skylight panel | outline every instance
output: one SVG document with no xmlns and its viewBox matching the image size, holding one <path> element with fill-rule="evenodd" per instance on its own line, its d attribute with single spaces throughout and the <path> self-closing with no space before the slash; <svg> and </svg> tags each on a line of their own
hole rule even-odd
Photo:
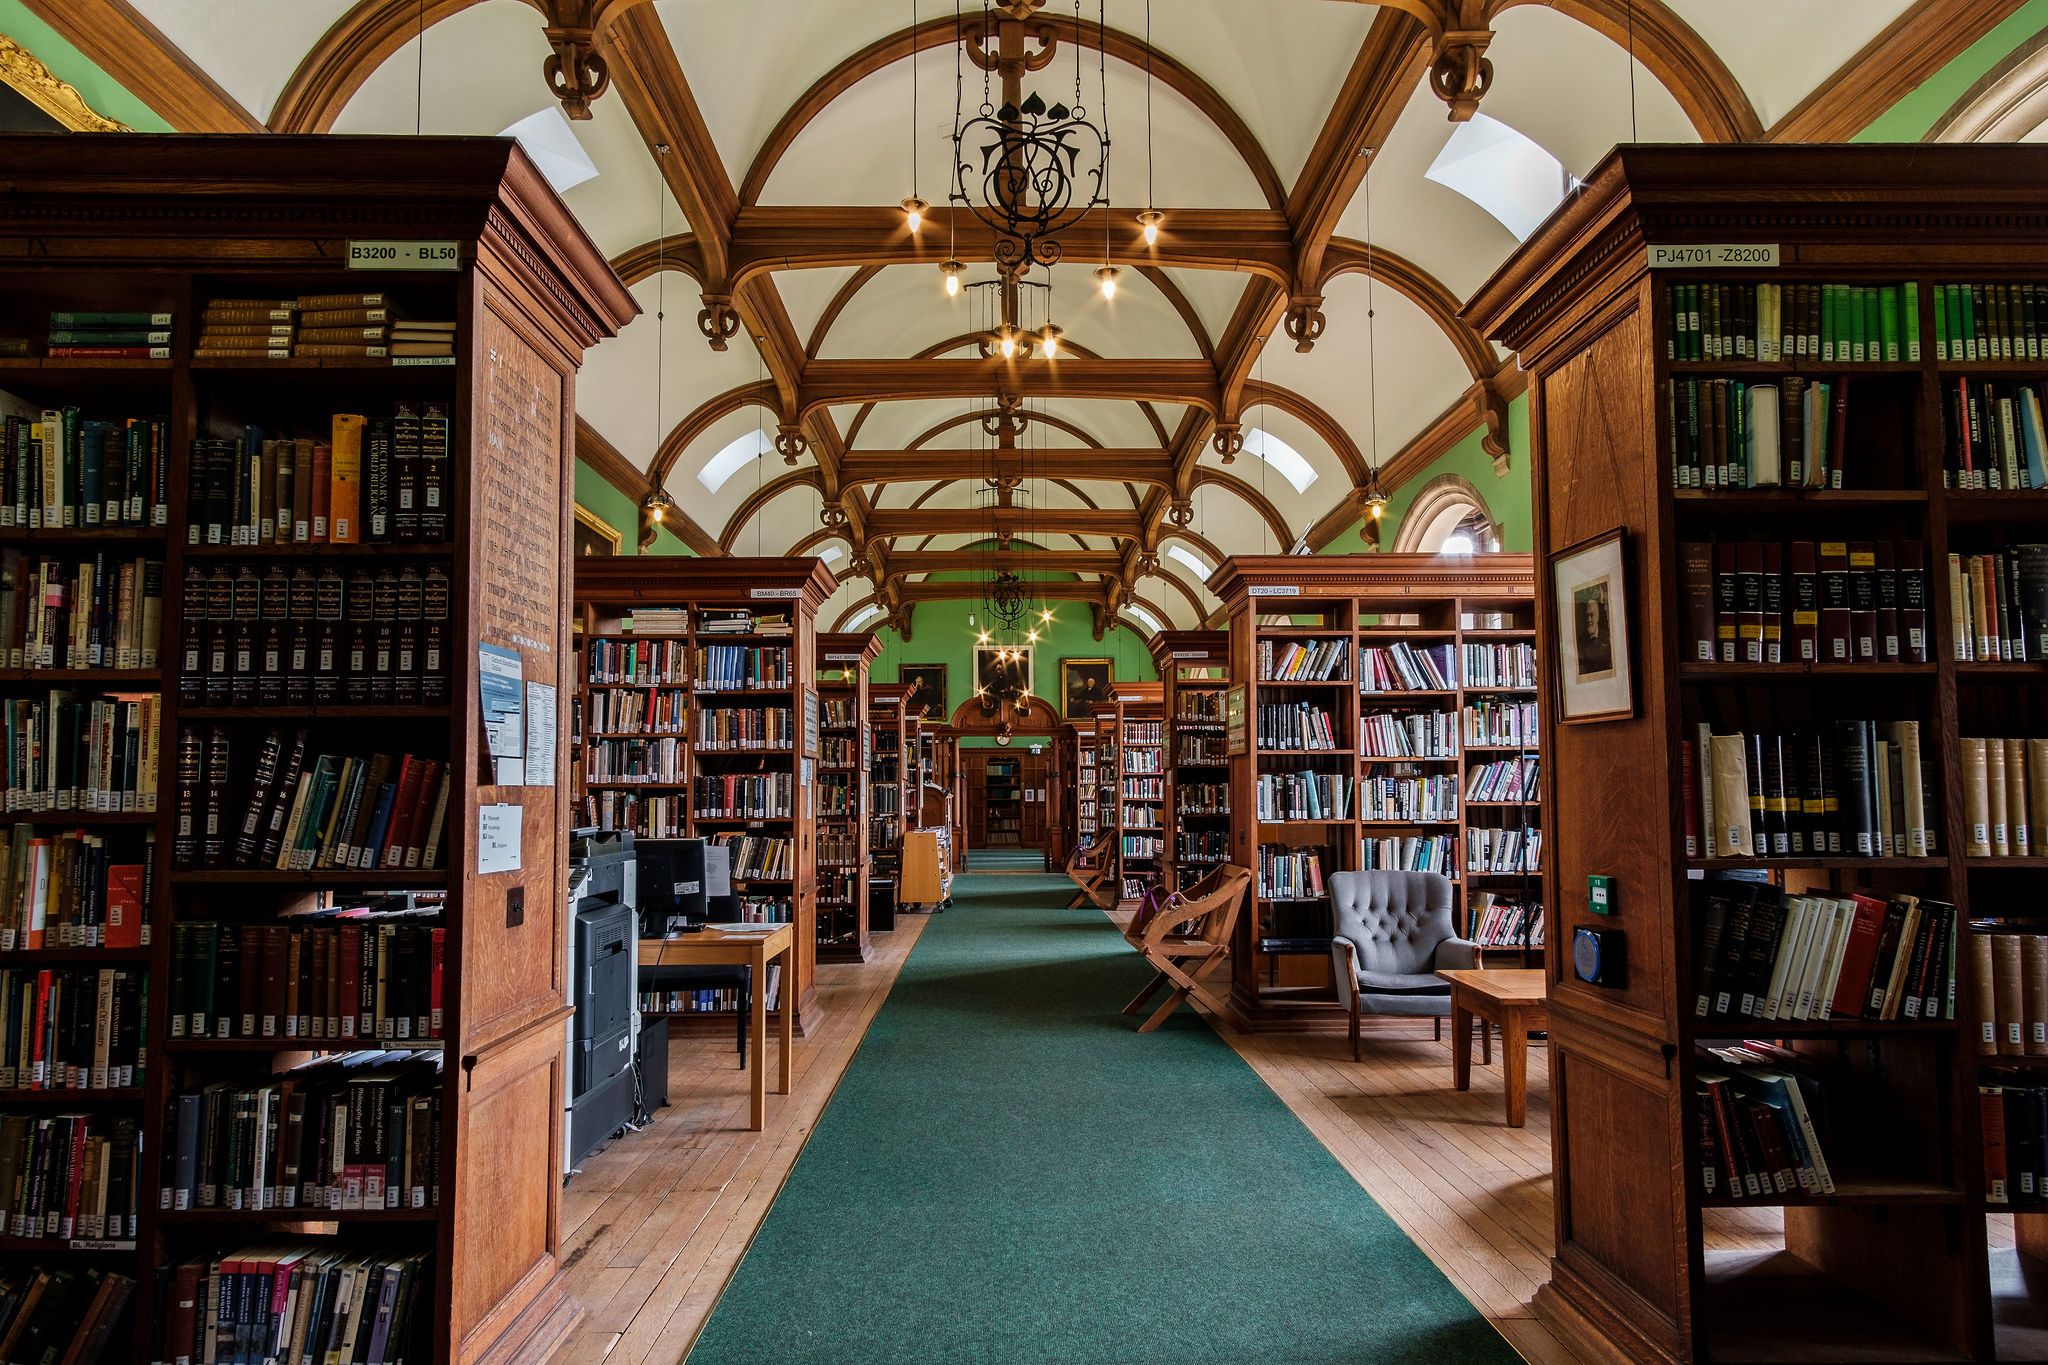
<svg viewBox="0 0 2048 1365">
<path fill-rule="evenodd" d="M 1162 628 L 1160 622 L 1144 607 L 1136 605 L 1125 605 L 1121 614 L 1128 616 L 1142 625 L 1151 633 L 1156 633 Z"/>
<path fill-rule="evenodd" d="M 773 438 L 759 428 L 743 434 L 710 458 L 700 469 L 697 476 L 701 484 L 714 495 L 733 474 L 772 449 Z"/>
<path fill-rule="evenodd" d="M 1189 548 L 1179 543 L 1167 545 L 1165 552 L 1169 557 L 1179 561 L 1194 572 L 1200 580 L 1205 581 L 1211 576 L 1214 570 Z"/>
<path fill-rule="evenodd" d="M 1318 477 L 1314 468 L 1300 452 L 1280 438 L 1258 427 L 1245 429 L 1243 436 L 1243 451 L 1262 460 L 1287 480 L 1297 493 L 1303 493 Z"/>
<path fill-rule="evenodd" d="M 501 135 L 515 137 L 558 194 L 596 177 L 599 173 L 557 103 L 551 104 L 502 130 Z"/>
<path fill-rule="evenodd" d="M 1429 179 L 1468 198 L 1491 215 L 1519 239 L 1524 241 L 1578 183 L 1552 153 L 1519 131 L 1481 112 L 1455 128 L 1425 175 Z"/>
<path fill-rule="evenodd" d="M 843 629 L 847 631 L 857 630 L 866 623 L 881 615 L 882 611 L 880 607 L 872 603 L 865 606 L 855 616 L 848 620 Z"/>
<path fill-rule="evenodd" d="M 818 554 L 817 558 L 828 565 L 843 557 L 845 553 L 843 546 L 836 544 L 829 544 Z"/>
</svg>

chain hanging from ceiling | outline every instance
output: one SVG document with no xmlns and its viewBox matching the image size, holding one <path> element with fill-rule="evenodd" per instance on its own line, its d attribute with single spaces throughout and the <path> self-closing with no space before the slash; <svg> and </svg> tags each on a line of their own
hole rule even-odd
<svg viewBox="0 0 2048 1365">
<path fill-rule="evenodd" d="M 1108 207 L 1107 180 L 1110 145 L 1105 129 L 1093 121 L 1082 98 L 1081 45 L 1076 40 L 1073 101 L 1048 101 L 1036 90 L 996 108 L 990 91 L 989 74 L 1013 62 L 1025 73 L 1045 70 L 1053 57 L 1057 42 L 1049 24 L 1030 30 L 1040 46 L 1030 53 L 986 48 L 999 31 L 988 1 L 984 0 L 982 28 L 968 53 L 984 74 L 984 96 L 976 116 L 955 121 L 951 202 L 966 208 L 997 235 L 994 251 L 997 268 L 1013 277 L 1036 264 L 1049 267 L 1062 258 L 1058 235 L 1079 222 L 1091 209 Z M 1045 0 L 1010 0 L 1000 7 L 1005 18 L 1022 19 L 1036 12 Z M 1081 4 L 1076 0 L 1075 33 L 1081 32 Z M 1098 0 L 1098 29 L 1104 0 Z"/>
</svg>

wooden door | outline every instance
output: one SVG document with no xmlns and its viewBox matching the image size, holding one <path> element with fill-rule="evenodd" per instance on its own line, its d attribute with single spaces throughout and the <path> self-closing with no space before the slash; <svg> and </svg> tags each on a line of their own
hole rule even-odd
<svg viewBox="0 0 2048 1365">
<path fill-rule="evenodd" d="M 965 788 L 967 840 L 969 849 L 984 848 L 987 843 L 987 815 L 986 786 L 988 751 L 976 749 L 962 749 L 959 758 Z"/>
<path fill-rule="evenodd" d="M 1022 824 L 1021 843 L 1028 848 L 1044 849 L 1049 826 L 1048 807 L 1051 765 L 1047 755 L 1027 753 L 1019 756 L 1021 766 L 1020 783 L 1025 793 Z"/>
</svg>

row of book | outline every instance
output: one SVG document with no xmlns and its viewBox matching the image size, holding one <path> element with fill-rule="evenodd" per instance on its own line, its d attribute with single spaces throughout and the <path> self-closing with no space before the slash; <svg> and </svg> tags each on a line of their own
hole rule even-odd
<svg viewBox="0 0 2048 1365">
<path fill-rule="evenodd" d="M 820 831 L 817 840 L 817 860 L 820 866 L 851 866 L 857 864 L 859 857 L 859 843 L 857 835 L 850 830 Z"/>
<path fill-rule="evenodd" d="M 1155 830 L 1163 828 L 1161 812 L 1156 806 L 1124 804 L 1120 812 L 1121 826 L 1126 829 L 1138 828 Z"/>
<path fill-rule="evenodd" d="M 306 295 L 294 299 L 222 297 L 205 303 L 195 353 L 205 359 L 452 357 L 456 325 L 452 320 L 410 320 L 384 292 Z"/>
<path fill-rule="evenodd" d="M 289 544 L 442 543 L 450 537 L 451 419 L 446 402 L 397 402 L 388 418 L 341 412 L 328 419 L 328 438 L 267 436 L 262 428 L 249 424 L 238 439 L 199 437 L 192 442 L 188 484 L 187 545 L 256 548 Z"/>
<path fill-rule="evenodd" d="M 1670 283 L 1665 286 L 1667 360 L 1779 362 L 1801 360 L 1851 364 L 1920 360 L 1919 287 L 1916 281 L 1881 285 L 1809 283 Z"/>
<path fill-rule="evenodd" d="M 0 1360 L 56 1361 L 58 1365 L 97 1365 L 122 1359 L 129 1326 L 128 1310 L 136 1282 L 129 1276 L 92 1266 L 51 1266 L 36 1266 L 0 1273 Z"/>
<path fill-rule="evenodd" d="M 2048 489 L 2048 431 L 2045 427 L 2038 383 L 1995 383 L 1958 377 L 1942 381 L 1941 394 L 1945 452 L 1943 471 L 1945 488 L 1961 491 Z"/>
<path fill-rule="evenodd" d="M 172 926 L 173 977 L 169 987 L 169 1028 L 172 1039 L 258 1039 L 347 1045 L 432 1040 L 442 1036 L 445 930 L 425 911 L 377 911 L 358 907 L 292 915 L 284 922 L 229 924 L 201 921 Z"/>
<path fill-rule="evenodd" d="M 1325 853 L 1318 849 L 1303 849 L 1280 844 L 1263 844 L 1258 847 L 1256 858 L 1257 897 L 1262 900 L 1291 901 L 1318 899 L 1327 894 L 1323 871 Z"/>
<path fill-rule="evenodd" d="M 696 647 L 692 662 L 694 686 L 698 692 L 741 691 L 755 689 L 785 689 L 793 686 L 791 650 L 785 646 L 710 645 Z"/>
<path fill-rule="evenodd" d="M 1984 1196 L 1988 1204 L 2012 1207 L 2037 1207 L 2048 1203 L 2048 1087 L 2017 1076 L 1979 1085 L 1979 1123 L 1982 1148 Z"/>
<path fill-rule="evenodd" d="M 426 1252 L 355 1249 L 324 1241 L 295 1243 L 271 1239 L 177 1264 L 163 1297 L 157 1359 L 180 1365 L 338 1365 L 342 1362 L 383 1365 L 426 1360 L 434 1301 L 432 1260 Z"/>
<path fill-rule="evenodd" d="M 1535 874 L 1541 872 L 1542 830 L 1531 826 L 1495 827 L 1474 826 L 1466 831 L 1466 865 L 1467 871 L 1502 874 Z"/>
<path fill-rule="evenodd" d="M 1128 799 L 1162 800 L 1164 796 L 1164 779 L 1158 777 L 1136 776 L 1124 776 L 1121 781 L 1121 794 Z"/>
<path fill-rule="evenodd" d="M 699 613 L 697 631 L 699 635 L 740 635 L 789 636 L 794 632 L 793 618 L 789 610 L 734 608 L 704 609 Z M 636 614 L 636 622 L 649 619 L 649 608 L 640 608 Z"/>
<path fill-rule="evenodd" d="M 88 557 L 30 556 L 12 548 L 0 551 L 0 668 L 155 669 L 159 661 L 164 583 L 162 560 L 143 557 L 123 558 L 100 552 Z"/>
<path fill-rule="evenodd" d="M 715 839 L 729 849 L 730 874 L 735 880 L 790 880 L 796 876 L 794 841 L 787 837 L 762 836 L 750 834 L 725 834 Z"/>
<path fill-rule="evenodd" d="M 1261 821 L 1339 821 L 1351 819 L 1354 806 L 1353 780 L 1350 776 L 1310 772 L 1262 772 L 1256 777 L 1256 817 Z"/>
<path fill-rule="evenodd" d="M 265 568 L 188 565 L 181 599 L 179 696 L 183 704 L 212 706 L 445 705 L 449 698 L 451 585 L 446 569 L 438 564 L 356 567 L 345 576 L 334 565 L 288 567 L 274 562 Z"/>
<path fill-rule="evenodd" d="M 1335 750 L 1341 746 L 1339 731 L 1330 712 L 1322 706 L 1305 701 L 1291 703 L 1263 702 L 1257 705 L 1256 727 L 1257 743 L 1259 749 L 1293 751 Z"/>
<path fill-rule="evenodd" d="M 1258 643 L 1257 675 L 1259 681 L 1330 681 L 1348 679 L 1349 639 L 1335 639 L 1280 641 L 1265 638 Z"/>
<path fill-rule="evenodd" d="M 160 701 L 155 694 L 82 695 L 54 689 L 43 699 L 16 698 L 0 703 L 0 770 L 4 770 L 4 809 L 9 815 L 94 814 L 148 814 L 157 808 Z"/>
<path fill-rule="evenodd" d="M 1123 758 L 1122 771 L 1128 773 L 1156 773 L 1165 771 L 1164 748 L 1130 748 L 1125 750 Z"/>
<path fill-rule="evenodd" d="M 1544 944 L 1544 917 L 1540 905 L 1492 892 L 1479 892 L 1472 895 L 1467 938 L 1481 949 L 1541 949 Z"/>
<path fill-rule="evenodd" d="M 821 820 L 843 820 L 857 814 L 857 804 L 854 799 L 850 772 L 822 773 L 818 785 L 818 815 Z"/>
<path fill-rule="evenodd" d="M 1837 1190 L 1823 1150 L 1821 1125 L 1815 1121 L 1822 1097 L 1819 1081 L 1799 1056 L 1770 1043 L 1744 1041 L 1733 1045 L 1698 1048 L 1694 1098 L 1700 1192 L 1706 1197 L 1771 1202 L 1793 1195 L 1826 1196 Z"/>
<path fill-rule="evenodd" d="M 135 1117 L 80 1113 L 43 1116 L 14 1112 L 0 1114 L 0 1216 L 10 1237 L 65 1242 L 130 1242 L 136 1237 L 142 1198 L 140 1173 L 141 1135 Z"/>
<path fill-rule="evenodd" d="M 1682 740 L 1684 828 L 1689 857 L 1783 857 L 1788 856 L 1937 857 L 1939 817 L 1931 753 L 1923 751 L 1919 722 L 1838 719 L 1813 732 L 1715 734 L 1702 722 L 1696 739 Z"/>
<path fill-rule="evenodd" d="M 77 406 L 41 410 L 0 394 L 0 412 L 5 414 L 0 430 L 0 529 L 34 530 L 161 527 L 167 523 L 170 418 L 162 416 L 105 419 L 84 417 Z"/>
<path fill-rule="evenodd" d="M 1540 741 L 1540 712 L 1535 702 L 1505 702 L 1494 698 L 1468 704 L 1461 713 L 1464 742 L 1470 746 L 1499 747 L 1535 747 Z"/>
<path fill-rule="evenodd" d="M 1225 700 L 1222 691 L 1182 691 L 1176 692 L 1176 713 L 1172 719 L 1177 728 L 1184 725 L 1205 726 L 1221 726 L 1225 720 Z"/>
<path fill-rule="evenodd" d="M 1163 856 L 1164 841 L 1156 835 L 1143 835 L 1123 834 L 1120 841 L 1120 856 L 1126 860 L 1157 860 Z"/>
<path fill-rule="evenodd" d="M 1667 388 L 1667 421 L 1673 487 L 1683 490 L 1734 490 L 1781 487 L 1836 490 L 1844 486 L 1848 383 L 1791 376 L 1766 384 L 1735 379 L 1674 376 Z"/>
<path fill-rule="evenodd" d="M 1907 893 L 1881 899 L 1865 895 L 1795 894 L 1749 878 L 1710 878 L 1693 884 L 1691 897 L 1695 939 L 1693 1016 L 1699 1020 L 1954 1019 L 1959 924 L 1953 904 Z"/>
<path fill-rule="evenodd" d="M 0 1090 L 118 1090 L 142 1085 L 147 1062 L 147 977 L 141 966 L 0 969 L 0 1013 L 4 1013 L 4 1033 L 0 1033 Z"/>
<path fill-rule="evenodd" d="M 820 695 L 821 727 L 826 730 L 858 730 L 863 720 L 857 698 L 851 696 Z"/>
<path fill-rule="evenodd" d="M 738 1009 L 742 1005 L 741 992 L 736 988 L 705 988 L 681 991 L 659 992 L 640 992 L 637 997 L 637 1008 L 644 1014 L 723 1013 Z M 771 1010 L 779 1007 L 779 989 L 781 981 L 781 966 L 779 962 L 769 964 L 763 1007 Z"/>
<path fill-rule="evenodd" d="M 172 312 L 51 310 L 46 338 L 46 355 L 56 358 L 169 359 L 175 316 Z"/>
<path fill-rule="evenodd" d="M 819 760 L 821 767 L 851 769 L 861 765 L 858 740 L 848 736 L 827 734 L 820 739 Z"/>
<path fill-rule="evenodd" d="M 636 734 L 662 734 L 679 735 L 684 733 L 690 706 L 688 693 L 680 687 L 670 687 L 657 690 L 594 690 L 582 699 L 581 723 L 586 727 L 584 733 L 603 735 Z"/>
<path fill-rule="evenodd" d="M 701 708 L 698 713 L 693 744 L 701 752 L 738 751 L 790 751 L 795 743 L 794 713 L 789 707 L 721 706 Z"/>
<path fill-rule="evenodd" d="M 398 1051 L 369 1051 L 317 1058 L 257 1084 L 217 1083 L 170 1097 L 161 1158 L 158 1208 L 175 1212 L 204 1209 L 349 1211 L 429 1208 L 439 1204 L 440 1054 Z"/>
<path fill-rule="evenodd" d="M 700 819 L 789 819 L 794 808 L 795 775 L 787 771 L 761 774 L 717 774 L 696 776 L 692 786 L 696 817 Z"/>
<path fill-rule="evenodd" d="M 1938 283 L 1933 286 L 1935 353 L 1937 360 L 2030 360 L 2044 358 L 2043 328 L 2048 325 L 2048 296 L 2041 285 L 1993 283 Z"/>
<path fill-rule="evenodd" d="M 125 949 L 148 946 L 147 916 L 153 893 L 154 831 L 149 829 L 119 852 L 105 836 L 84 830 L 39 833 L 32 824 L 14 824 L 0 844 L 0 952 L 103 947 Z"/>
<path fill-rule="evenodd" d="M 1368 869 L 1434 872 L 1454 880 L 1457 876 L 1454 835 L 1441 834 L 1426 836 L 1408 836 L 1361 839 L 1359 868 Z"/>
<path fill-rule="evenodd" d="M 1985 858 L 2024 857 L 2048 847 L 2048 740 L 1965 736 L 1959 742 L 1965 829 L 1965 856 Z"/>
<path fill-rule="evenodd" d="M 172 865 L 177 868 L 259 867 L 301 871 L 320 869 L 432 869 L 440 867 L 451 776 L 445 761 L 414 754 L 343 755 L 311 752 L 310 731 L 271 728 L 258 748 L 242 816 L 236 821 L 228 813 L 230 779 L 234 766 L 228 727 L 217 724 L 204 733 L 196 726 L 180 727 Z"/>
<path fill-rule="evenodd" d="M 593 742 L 586 745 L 584 779 L 585 783 L 644 783 L 652 785 L 677 785 L 685 780 L 689 746 L 681 737 L 651 737 L 643 739 L 612 739 Z"/>
<path fill-rule="evenodd" d="M 1534 645 L 1523 643 L 1502 644 L 1466 643 L 1461 648 L 1460 667 L 1463 687 L 1471 689 L 1534 689 L 1538 682 L 1538 663 Z"/>
<path fill-rule="evenodd" d="M 678 838 L 687 836 L 688 809 L 685 800 L 674 796 L 645 796 L 640 793 L 615 789 L 587 792 L 579 806 L 579 824 L 614 831 L 632 832 L 639 838 Z"/>
<path fill-rule="evenodd" d="M 1384 647 L 1362 647 L 1359 652 L 1359 683 L 1361 692 L 1368 694 L 1398 692 L 1451 690 L 1457 687 L 1453 645 L 1421 646 L 1400 642 Z"/>
<path fill-rule="evenodd" d="M 591 684 L 621 686 L 684 685 L 689 682 L 689 655 L 687 641 L 680 639 L 647 639 L 625 640 L 599 638 L 588 641 L 584 682 Z"/>
<path fill-rule="evenodd" d="M 1222 783 L 1177 782 L 1175 788 L 1177 813 L 1183 815 L 1228 815 L 1230 804 L 1228 784 Z"/>
<path fill-rule="evenodd" d="M 1474 767 L 1467 774 L 1466 797 L 1468 801 L 1493 803 L 1508 802 L 1536 802 L 1540 796 L 1538 759 L 1534 755 L 1488 762 Z"/>
<path fill-rule="evenodd" d="M 1686 659 L 1690 662 L 1730 664 L 1928 662 L 1930 644 L 1925 548 L 1923 541 L 1751 541 L 1683 542 L 1680 548 L 1681 593 L 1687 625 Z"/>
<path fill-rule="evenodd" d="M 1228 860 L 1228 832 L 1217 829 L 1192 831 L 1182 830 L 1179 837 L 1179 862 L 1208 865 Z"/>
<path fill-rule="evenodd" d="M 1953 658 L 1959 662 L 2038 662 L 2048 656 L 2048 544 L 2018 544 L 2000 552 L 1976 555 L 1948 554 L 1948 566 Z"/>
<path fill-rule="evenodd" d="M 2048 1056 L 2048 939 L 2028 923 L 1973 919 L 1967 941 L 1977 1022 L 1976 1050 L 1984 1056 Z"/>
<path fill-rule="evenodd" d="M 1160 746 L 1163 742 L 1163 721 L 1128 721 L 1123 722 L 1123 740 L 1127 746 Z"/>
<path fill-rule="evenodd" d="M 1360 784 L 1359 817 L 1366 821 L 1411 821 L 1425 823 L 1452 822 L 1458 818 L 1459 783 L 1451 773 L 1424 777 L 1375 775 L 1366 777 Z"/>
<path fill-rule="evenodd" d="M 1359 724 L 1359 751 L 1362 756 L 1408 758 L 1456 758 L 1459 752 L 1460 723 L 1458 714 L 1449 712 L 1381 712 L 1362 715 Z"/>
</svg>

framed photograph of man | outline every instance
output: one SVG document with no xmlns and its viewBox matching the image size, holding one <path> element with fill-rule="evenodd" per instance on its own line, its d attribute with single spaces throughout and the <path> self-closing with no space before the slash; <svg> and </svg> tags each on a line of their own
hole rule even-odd
<svg viewBox="0 0 2048 1365">
<path fill-rule="evenodd" d="M 1033 684 L 1033 649 L 1028 646 L 1018 647 L 976 646 L 974 656 L 976 689 L 985 689 L 986 697 L 1007 698 L 1031 692 Z"/>
<path fill-rule="evenodd" d="M 899 681 L 905 686 L 904 703 L 906 713 L 915 714 L 922 708 L 926 714 L 941 722 L 950 720 L 951 712 L 948 702 L 948 666 L 944 664 L 903 664 L 899 670 Z"/>
<path fill-rule="evenodd" d="M 1068 720 L 1086 719 L 1091 715 L 1091 707 L 1096 703 L 1110 700 L 1113 692 L 1113 661 L 1108 658 L 1066 658 L 1061 661 L 1061 715 Z"/>
<path fill-rule="evenodd" d="M 1568 548 L 1552 559 L 1553 657 L 1556 661 L 1559 723 L 1578 723 L 1624 719 L 1635 716 L 1631 655 L 1631 617 L 1627 591 L 1627 546 L 1625 529 L 1618 528 Z"/>
</svg>

